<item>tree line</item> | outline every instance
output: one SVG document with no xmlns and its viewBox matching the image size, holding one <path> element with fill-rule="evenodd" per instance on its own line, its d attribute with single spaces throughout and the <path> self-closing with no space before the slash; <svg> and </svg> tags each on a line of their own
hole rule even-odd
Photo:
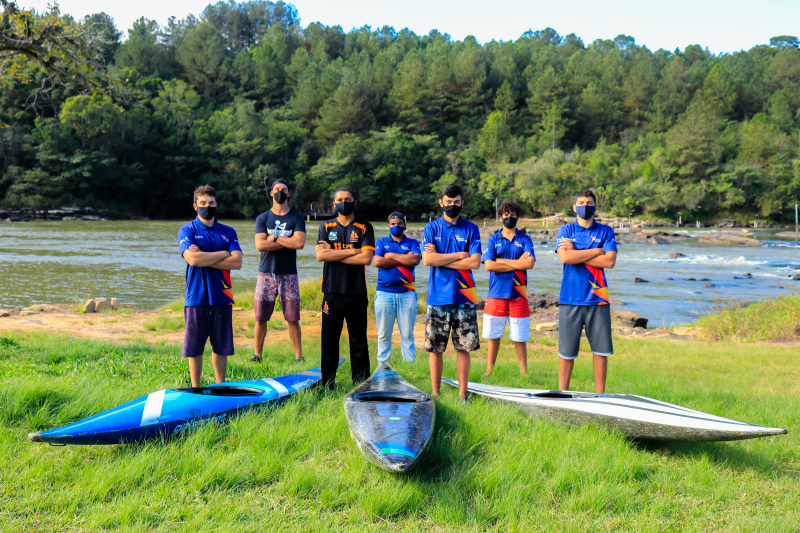
<svg viewBox="0 0 800 533">
<path fill-rule="evenodd" d="M 720 216 L 789 219 L 800 192 L 800 53 L 796 36 L 780 36 L 749 50 L 715 56 L 697 44 L 673 51 L 652 51 L 624 35 L 587 44 L 574 34 L 562 36 L 552 29 L 530 31 L 513 41 L 478 43 L 472 36 L 458 42 L 435 30 L 426 35 L 385 27 L 351 29 L 313 23 L 303 26 L 294 6 L 282 2 L 229 0 L 207 6 L 199 18 L 170 19 L 164 27 L 142 17 L 129 30 L 125 41 L 110 17 L 102 12 L 79 22 L 60 14 L 62 22 L 94 31 L 112 92 L 68 80 L 43 91 L 49 75 L 37 62 L 16 60 L 0 77 L 0 206 L 44 209 L 76 204 L 121 213 L 169 217 L 188 215 L 193 187 L 207 182 L 217 189 L 223 217 L 253 217 L 268 206 L 263 184 L 281 176 L 292 184 L 293 207 L 304 213 L 328 199 L 335 188 L 346 183 L 358 191 L 363 214 L 381 215 L 394 209 L 417 215 L 436 209 L 434 192 L 453 182 L 465 188 L 468 214 L 493 214 L 495 199 L 516 198 L 531 216 L 568 211 L 572 192 L 585 186 L 596 187 L 602 209 L 621 215 L 711 218 Z"/>
</svg>

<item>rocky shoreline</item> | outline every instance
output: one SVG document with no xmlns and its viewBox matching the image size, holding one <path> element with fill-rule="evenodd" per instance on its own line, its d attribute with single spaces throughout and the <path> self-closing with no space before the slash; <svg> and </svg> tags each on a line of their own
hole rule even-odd
<svg viewBox="0 0 800 533">
<path fill-rule="evenodd" d="M 59 221 L 101 221 L 124 220 L 149 220 L 149 218 L 142 216 L 109 214 L 106 210 L 96 211 L 89 207 L 84 208 L 72 207 L 63 207 L 59 209 L 45 210 L 19 209 L 21 210 L 6 210 L 0 209 L 0 222 Z"/>
</svg>

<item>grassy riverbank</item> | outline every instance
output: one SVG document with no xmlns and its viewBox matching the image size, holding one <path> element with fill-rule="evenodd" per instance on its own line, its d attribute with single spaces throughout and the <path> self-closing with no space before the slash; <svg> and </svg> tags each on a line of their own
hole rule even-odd
<svg viewBox="0 0 800 533">
<path fill-rule="evenodd" d="M 709 531 L 795 531 L 800 515 L 800 448 L 796 430 L 800 417 L 800 356 L 795 349 L 761 344 L 742 346 L 727 342 L 706 344 L 653 339 L 617 339 L 609 380 L 609 391 L 638 393 L 743 421 L 790 428 L 790 435 L 751 441 L 701 444 L 636 444 L 596 427 L 572 428 L 526 417 L 514 409 L 479 400 L 466 407 L 457 405 L 455 392 L 448 389 L 437 403 L 437 429 L 432 446 L 420 468 L 404 477 L 385 473 L 365 462 L 349 437 L 341 403 L 349 387 L 347 363 L 340 371 L 341 388 L 330 396 L 300 395 L 279 408 L 245 414 L 222 426 L 209 425 L 175 440 L 110 447 L 53 447 L 27 442 L 24 435 L 81 418 L 160 388 L 189 384 L 184 361 L 179 356 L 180 347 L 109 343 L 43 333 L 7 334 L 0 347 L 0 530 L 8 531 L 262 531 L 266 530 L 409 531 Z M 519 377 L 510 344 L 502 345 L 500 364 L 488 382 L 513 386 L 555 387 L 556 356 L 548 338 L 531 345 L 531 380 Z M 250 364 L 243 352 L 230 359 L 229 379 L 248 379 L 294 372 L 289 346 L 274 345 L 262 367 Z M 426 357 L 413 364 L 396 363 L 399 371 L 414 384 L 430 391 Z M 590 358 L 583 353 L 576 366 L 574 389 L 591 388 Z M 472 379 L 481 379 L 486 346 L 473 361 Z M 304 343 L 310 367 L 319 344 L 312 338 Z M 446 358 L 445 375 L 455 375 L 453 359 Z"/>
<path fill-rule="evenodd" d="M 789 295 L 752 302 L 744 302 L 725 305 L 714 309 L 708 314 L 699 319 L 694 325 L 703 328 L 706 337 L 713 341 L 725 339 L 748 343 L 762 341 L 795 339 L 800 333 L 800 293 L 795 292 Z"/>
</svg>

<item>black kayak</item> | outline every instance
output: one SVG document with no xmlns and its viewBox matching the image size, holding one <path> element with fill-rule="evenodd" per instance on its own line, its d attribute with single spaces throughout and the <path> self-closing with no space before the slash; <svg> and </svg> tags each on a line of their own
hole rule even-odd
<svg viewBox="0 0 800 533">
<path fill-rule="evenodd" d="M 432 438 L 435 421 L 435 407 L 432 397 L 403 380 L 388 363 L 382 363 L 368 380 L 348 394 L 344 400 L 345 412 L 351 436 L 366 459 L 386 471 L 397 473 L 408 471 L 414 466 L 427 448 Z"/>
</svg>

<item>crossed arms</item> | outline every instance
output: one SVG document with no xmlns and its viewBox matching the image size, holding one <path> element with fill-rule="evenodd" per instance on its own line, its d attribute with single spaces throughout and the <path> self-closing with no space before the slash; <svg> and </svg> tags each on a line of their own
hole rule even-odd
<svg viewBox="0 0 800 533">
<path fill-rule="evenodd" d="M 298 250 L 302 250 L 305 244 L 306 232 L 294 232 L 291 237 L 284 237 L 280 236 L 275 240 L 270 236 L 265 233 L 256 233 L 255 240 L 256 250 L 259 252 L 273 252 L 284 248 Z"/>
<path fill-rule="evenodd" d="M 242 252 L 237 250 L 231 252 L 227 251 L 211 252 L 202 252 L 197 245 L 191 245 L 182 255 L 189 265 L 196 267 L 209 267 L 221 270 L 236 270 L 241 269 L 242 263 Z"/>
<path fill-rule="evenodd" d="M 425 266 L 434 267 L 443 267 L 455 270 L 477 270 L 480 265 L 480 253 L 468 254 L 470 253 L 465 251 L 448 254 L 438 253 L 433 243 L 428 243 L 425 247 L 422 253 L 422 261 Z"/>
<path fill-rule="evenodd" d="M 583 250 L 576 250 L 572 241 L 565 238 L 558 242 L 560 247 L 557 251 L 560 261 L 564 264 L 579 264 L 583 263 L 596 268 L 612 269 L 615 267 L 617 252 L 612 250 L 607 252 L 600 248 L 595 248 Z"/>
<path fill-rule="evenodd" d="M 329 242 L 321 241 L 315 247 L 316 258 L 318 262 L 339 262 L 350 265 L 365 266 L 370 264 L 375 253 L 373 249 L 358 249 L 354 248 L 339 250 L 334 250 Z"/>
<path fill-rule="evenodd" d="M 490 272 L 502 273 L 520 270 L 528 270 L 533 268 L 536 259 L 528 252 L 525 252 L 520 258 L 515 260 L 498 258 L 494 260 L 487 260 L 484 262 L 486 270 Z"/>
<path fill-rule="evenodd" d="M 415 253 L 403 254 L 393 253 L 389 252 L 382 256 L 375 255 L 374 260 L 374 266 L 385 269 L 394 268 L 400 266 L 412 268 L 417 266 L 420 262 L 421 258 L 421 254 Z"/>
</svg>

